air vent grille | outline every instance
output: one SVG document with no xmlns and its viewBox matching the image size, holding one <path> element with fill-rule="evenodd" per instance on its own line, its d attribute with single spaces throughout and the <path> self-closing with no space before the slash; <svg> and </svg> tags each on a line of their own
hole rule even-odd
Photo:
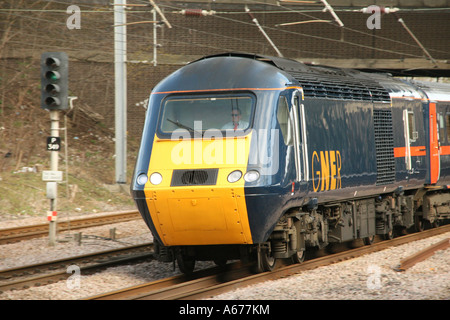
<svg viewBox="0 0 450 320">
<path fill-rule="evenodd" d="M 203 185 L 215 185 L 217 181 L 218 169 L 204 169 L 202 170 L 174 170 L 172 177 L 171 186 L 182 186 Z"/>
<path fill-rule="evenodd" d="M 349 76 L 345 77 L 326 74 L 306 73 L 291 71 L 289 73 L 299 82 L 303 89 L 305 97 L 327 98 L 334 99 L 357 100 L 380 102 L 390 102 L 390 96 L 387 90 L 373 81 L 355 78 Z"/>
<path fill-rule="evenodd" d="M 383 185 L 395 182 L 395 165 L 392 121 L 392 114 L 391 110 L 374 110 L 374 119 L 375 141 L 376 152 L 377 172 L 377 185 Z"/>
</svg>

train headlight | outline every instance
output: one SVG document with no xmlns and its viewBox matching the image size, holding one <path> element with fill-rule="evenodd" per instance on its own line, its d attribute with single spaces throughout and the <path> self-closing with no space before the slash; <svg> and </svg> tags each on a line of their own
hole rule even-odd
<svg viewBox="0 0 450 320">
<path fill-rule="evenodd" d="M 162 181 L 162 175 L 160 173 L 156 172 L 155 172 L 151 174 L 150 178 L 150 182 L 154 185 L 159 185 Z"/>
<path fill-rule="evenodd" d="M 148 180 L 147 174 L 143 173 L 139 175 L 136 180 L 137 184 L 141 185 L 145 185 Z"/>
<path fill-rule="evenodd" d="M 244 180 L 247 182 L 253 182 L 259 179 L 260 175 L 258 171 L 254 170 L 249 170 L 244 176 Z"/>
<path fill-rule="evenodd" d="M 232 172 L 228 175 L 227 181 L 228 179 L 228 182 L 233 183 L 237 182 L 242 176 L 242 172 L 240 170 L 236 170 Z"/>
</svg>

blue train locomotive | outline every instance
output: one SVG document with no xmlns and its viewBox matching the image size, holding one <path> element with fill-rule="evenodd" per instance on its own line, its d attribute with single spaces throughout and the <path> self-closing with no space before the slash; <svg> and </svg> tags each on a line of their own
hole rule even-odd
<svg viewBox="0 0 450 320">
<path fill-rule="evenodd" d="M 369 244 L 377 234 L 391 239 L 395 231 L 413 227 L 420 230 L 429 225 L 433 226 L 449 218 L 450 152 L 450 85 L 399 80 L 385 74 L 375 74 L 336 68 L 306 65 L 293 60 L 249 54 L 228 53 L 203 58 L 181 68 L 161 81 L 153 90 L 150 96 L 141 143 L 131 187 L 132 194 L 143 218 L 154 236 L 155 252 L 160 261 L 177 261 L 182 272 L 188 273 L 194 270 L 195 260 L 212 260 L 219 264 L 231 259 L 254 260 L 259 270 L 271 271 L 282 258 L 301 262 L 308 247 L 322 248 L 331 243 L 362 239 Z"/>
</svg>

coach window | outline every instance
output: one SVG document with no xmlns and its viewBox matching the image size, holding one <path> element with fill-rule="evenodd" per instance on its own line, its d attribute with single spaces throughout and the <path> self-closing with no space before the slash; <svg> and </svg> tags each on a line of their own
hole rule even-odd
<svg viewBox="0 0 450 320">
<path fill-rule="evenodd" d="M 278 106 L 277 117 L 285 144 L 291 146 L 293 145 L 293 138 L 291 121 L 289 115 L 289 110 L 286 98 L 285 96 L 280 96 L 278 102 Z"/>
<path fill-rule="evenodd" d="M 446 122 L 443 114 L 442 113 L 438 113 L 437 115 L 438 119 L 438 127 L 439 136 L 438 138 L 440 143 L 445 142 L 447 134 L 446 133 Z"/>
<path fill-rule="evenodd" d="M 447 113 L 446 116 L 446 122 L 447 138 L 447 142 L 450 142 L 450 129 L 449 131 L 450 125 L 450 113 Z"/>
<path fill-rule="evenodd" d="M 409 135 L 410 141 L 413 142 L 417 140 L 418 136 L 418 132 L 416 131 L 415 116 L 413 112 L 412 111 L 408 111 L 408 117 Z"/>
</svg>

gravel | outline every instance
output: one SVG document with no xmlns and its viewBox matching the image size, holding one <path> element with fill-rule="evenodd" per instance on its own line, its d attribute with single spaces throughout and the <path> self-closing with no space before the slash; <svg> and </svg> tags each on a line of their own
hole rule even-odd
<svg viewBox="0 0 450 320">
<path fill-rule="evenodd" d="M 399 265 L 401 260 L 442 240 L 450 237 L 450 232 L 444 234 L 406 244 L 356 258 L 311 270 L 283 279 L 261 283 L 253 286 L 232 291 L 213 297 L 217 299 L 238 300 L 244 299 L 251 300 L 315 300 L 320 299 L 335 300 L 450 300 L 450 249 L 436 251 L 433 256 L 419 263 L 403 272 L 393 270 Z"/>
<path fill-rule="evenodd" d="M 437 251 L 432 257 L 403 272 L 394 271 L 400 260 L 450 236 L 450 232 L 445 234 L 403 245 L 342 262 L 308 271 L 281 280 L 271 281 L 235 290 L 213 297 L 212 300 L 330 300 L 450 300 L 450 249 Z M 145 224 L 141 219 L 107 226 L 82 229 L 83 238 L 81 244 L 71 240 L 77 231 L 60 233 L 58 237 L 59 241 L 55 246 L 49 246 L 47 238 L 34 239 L 0 246 L 0 270 L 99 251 L 152 241 L 152 237 Z M 44 286 L 0 293 L 0 300 L 66 300 L 79 299 L 122 288 L 180 274 L 177 267 L 174 271 L 172 263 L 160 263 L 155 260 L 142 263 L 124 266 L 112 267 L 98 274 L 76 276 L 76 272 L 67 280 Z M 17 225 L 43 223 L 43 217 L 0 221 L 0 228 L 7 228 Z M 108 240 L 110 228 L 116 228 L 117 241 Z M 198 261 L 196 269 L 208 267 L 211 263 Z"/>
</svg>

